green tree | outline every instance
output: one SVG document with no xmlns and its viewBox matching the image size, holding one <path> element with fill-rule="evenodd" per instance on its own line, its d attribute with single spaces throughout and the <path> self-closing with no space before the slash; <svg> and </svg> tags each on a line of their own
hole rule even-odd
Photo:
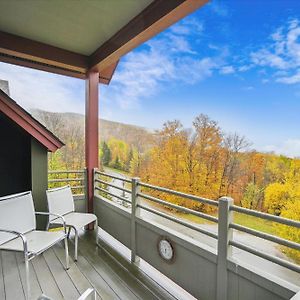
<svg viewBox="0 0 300 300">
<path fill-rule="evenodd" d="M 130 170 L 131 160 L 132 162 L 133 156 L 133 148 L 131 147 L 128 154 L 127 160 L 125 164 L 125 171 L 129 172 Z"/>
<path fill-rule="evenodd" d="M 243 197 L 241 200 L 241 206 L 246 208 L 253 209 L 257 209 L 258 205 L 263 197 L 263 189 L 254 183 L 250 182 L 246 187 L 244 192 Z"/>
<path fill-rule="evenodd" d="M 113 166 L 115 169 L 122 170 L 122 165 L 120 161 L 119 156 L 116 156 L 115 160 L 113 164 Z"/>
<path fill-rule="evenodd" d="M 104 141 L 102 144 L 102 154 L 101 161 L 103 166 L 108 166 L 110 164 L 111 158 L 111 151 L 107 143 Z"/>
</svg>

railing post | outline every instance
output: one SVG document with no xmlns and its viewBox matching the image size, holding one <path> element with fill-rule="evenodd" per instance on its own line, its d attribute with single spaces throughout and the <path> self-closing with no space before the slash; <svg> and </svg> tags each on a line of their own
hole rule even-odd
<svg viewBox="0 0 300 300">
<path fill-rule="evenodd" d="M 88 186 L 87 181 L 88 179 L 87 168 L 84 168 L 84 198 L 86 202 L 86 210 L 87 212 L 87 207 L 88 195 L 87 197 L 88 193 Z"/>
<path fill-rule="evenodd" d="M 229 197 L 222 197 L 219 199 L 218 222 L 218 245 L 217 268 L 217 295 L 216 300 L 227 300 L 228 278 L 227 263 L 228 259 L 232 254 L 232 248 L 229 244 L 229 241 L 232 240 L 233 234 L 233 230 L 229 226 L 233 218 L 233 214 L 229 207 L 233 205 L 233 199 Z"/>
<path fill-rule="evenodd" d="M 139 260 L 136 254 L 136 219 L 138 211 L 137 204 L 138 206 L 139 198 L 137 194 L 140 192 L 140 184 L 139 186 L 140 179 L 138 178 L 132 178 L 132 192 L 131 221 L 131 262 L 136 264 Z"/>
<path fill-rule="evenodd" d="M 93 196 L 95 196 L 96 192 L 96 181 L 95 181 L 97 176 L 96 172 L 98 171 L 98 168 L 94 168 L 93 171 Z"/>
</svg>

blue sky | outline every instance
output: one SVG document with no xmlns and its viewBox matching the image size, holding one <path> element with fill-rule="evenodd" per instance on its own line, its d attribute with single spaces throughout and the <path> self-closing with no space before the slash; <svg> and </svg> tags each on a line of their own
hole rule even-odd
<svg viewBox="0 0 300 300">
<path fill-rule="evenodd" d="M 165 121 L 175 119 L 181 120 L 185 127 L 190 127 L 195 116 L 203 112 L 217 121 L 225 132 L 236 132 L 247 137 L 253 144 L 253 148 L 263 151 L 273 151 L 291 156 L 300 156 L 300 54 L 300 2 L 293 0 L 263 0 L 259 1 L 221 0 L 212 2 L 130 53 L 121 60 L 110 86 L 100 86 L 100 116 L 107 119 L 144 126 L 153 129 L 160 128 Z M 84 112 L 84 81 L 27 69 L 20 72 L 20 67 L 0 63 L 0 78 L 9 80 L 12 95 L 19 103 L 27 108 L 39 108 L 54 111 Z"/>
</svg>

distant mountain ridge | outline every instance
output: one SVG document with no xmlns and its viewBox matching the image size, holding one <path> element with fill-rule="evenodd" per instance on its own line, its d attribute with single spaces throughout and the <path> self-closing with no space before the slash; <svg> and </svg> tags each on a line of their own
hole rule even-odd
<svg viewBox="0 0 300 300">
<path fill-rule="evenodd" d="M 143 127 L 108 120 L 99 118 L 99 135 L 100 141 L 107 141 L 112 138 L 125 141 L 128 144 L 133 146 L 137 148 L 141 151 L 148 149 L 153 143 L 155 134 L 149 130 Z M 84 134 L 84 126 L 85 116 L 81 114 L 75 113 L 57 113 L 34 109 L 35 110 L 31 110 L 31 114 L 51 131 L 60 137 L 65 127 L 64 124 L 70 124 L 73 126 L 78 128 L 78 130 Z"/>
</svg>

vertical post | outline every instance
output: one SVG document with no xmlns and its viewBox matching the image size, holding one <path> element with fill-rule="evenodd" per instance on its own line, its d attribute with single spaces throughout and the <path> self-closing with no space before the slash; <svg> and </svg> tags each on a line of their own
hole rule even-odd
<svg viewBox="0 0 300 300">
<path fill-rule="evenodd" d="M 84 198 L 86 202 L 86 211 L 88 210 L 87 203 L 88 196 L 87 198 L 88 193 L 87 176 L 87 168 L 84 168 L 84 191 L 83 189 L 84 194 Z"/>
<path fill-rule="evenodd" d="M 229 197 L 223 197 L 219 199 L 218 225 L 218 246 L 217 269 L 217 295 L 216 300 L 227 300 L 228 279 L 227 262 L 228 258 L 232 255 L 232 248 L 229 244 L 229 241 L 232 240 L 233 234 L 233 230 L 229 226 L 231 222 L 232 224 L 233 214 L 229 207 L 233 205 L 233 199 Z"/>
<path fill-rule="evenodd" d="M 139 183 L 140 179 L 138 178 L 132 178 L 132 194 L 131 221 L 131 262 L 133 263 L 137 263 L 138 259 L 136 255 L 136 222 L 137 212 L 138 208 L 137 207 L 139 200 L 138 194 L 140 191 L 140 187 Z"/>
<path fill-rule="evenodd" d="M 85 154 L 86 158 L 87 178 L 87 212 L 93 212 L 93 169 L 98 167 L 98 146 L 99 148 L 98 141 L 98 104 L 98 98 L 99 73 L 91 71 L 87 74 L 86 85 L 86 107 L 85 130 Z"/>
</svg>

